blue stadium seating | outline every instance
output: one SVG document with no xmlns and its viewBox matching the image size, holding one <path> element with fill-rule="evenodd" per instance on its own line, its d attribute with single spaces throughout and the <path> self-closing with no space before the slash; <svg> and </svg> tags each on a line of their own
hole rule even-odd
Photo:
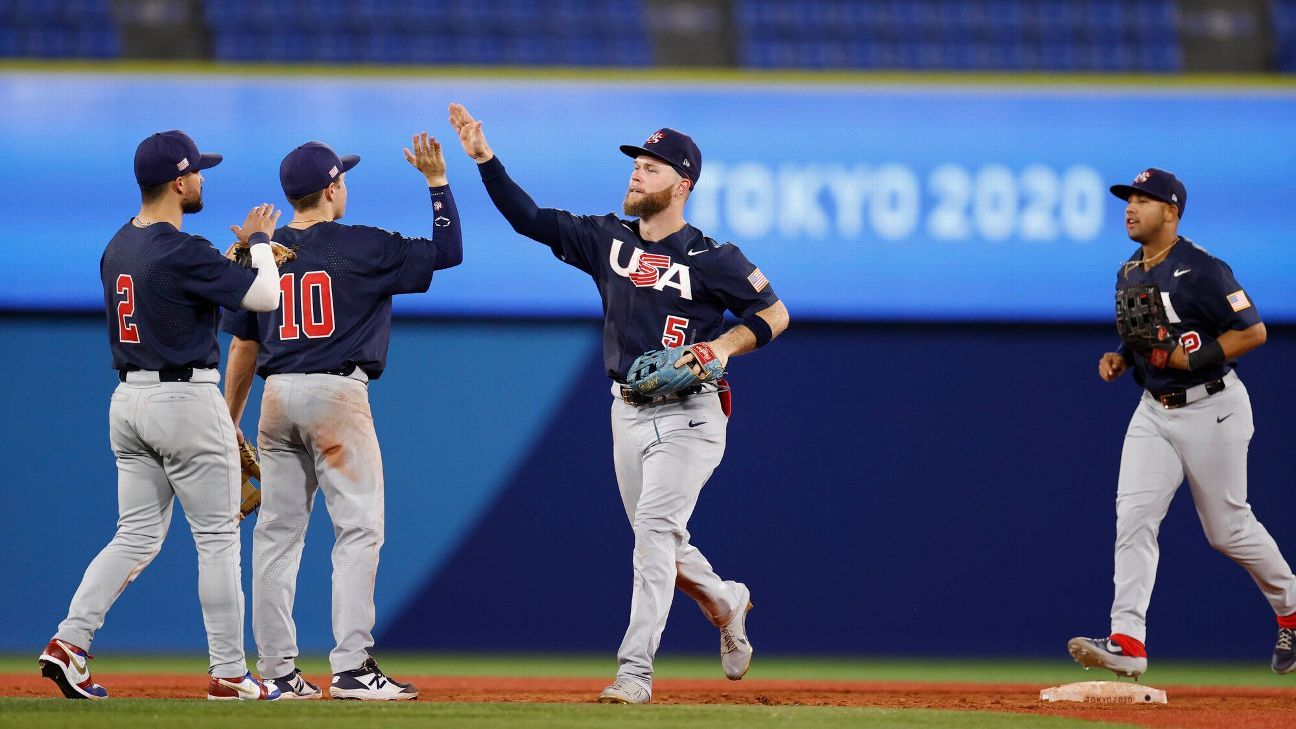
<svg viewBox="0 0 1296 729">
<path fill-rule="evenodd" d="M 110 0 L 5 0 L 0 6 L 0 57 L 61 58 L 112 58 L 120 55 L 120 41 L 113 23 Z"/>
<path fill-rule="evenodd" d="M 795 67 L 908 68 L 926 70 L 1174 71 L 1182 67 L 1175 0 L 1072 0 L 930 0 L 915 2 L 908 0 L 735 0 L 735 20 L 740 39 L 740 58 L 743 64 L 762 68 Z"/>
</svg>

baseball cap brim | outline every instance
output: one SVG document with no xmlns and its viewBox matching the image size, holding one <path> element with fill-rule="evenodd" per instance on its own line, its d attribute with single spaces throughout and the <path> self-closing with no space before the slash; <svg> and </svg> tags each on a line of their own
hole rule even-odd
<svg viewBox="0 0 1296 729">
<path fill-rule="evenodd" d="M 642 155 L 657 159 L 667 164 L 677 171 L 681 176 L 692 181 L 694 179 L 687 169 L 658 154 L 641 147 L 632 145 L 620 145 L 619 148 L 621 152 L 632 159 Z"/>
<path fill-rule="evenodd" d="M 343 155 L 338 158 L 342 164 L 342 171 L 345 172 L 350 170 L 360 163 L 361 157 L 358 155 L 351 154 L 353 155 Z"/>
<path fill-rule="evenodd" d="M 195 171 L 208 169 L 219 165 L 223 160 L 223 155 L 212 153 L 201 153 L 199 161 L 195 168 Z"/>
<path fill-rule="evenodd" d="M 1109 189 L 1114 196 L 1122 200 L 1127 201 L 1131 195 L 1136 194 L 1144 195 L 1165 203 L 1178 206 L 1178 204 L 1157 193 L 1141 188 L 1129 185 L 1113 185 Z"/>
</svg>

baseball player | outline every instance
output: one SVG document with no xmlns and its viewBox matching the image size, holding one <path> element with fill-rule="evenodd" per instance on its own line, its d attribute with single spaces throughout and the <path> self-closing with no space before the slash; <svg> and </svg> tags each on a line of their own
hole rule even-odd
<svg viewBox="0 0 1296 729">
<path fill-rule="evenodd" d="M 216 307 L 270 311 L 278 305 L 277 272 L 268 239 L 280 214 L 266 203 L 253 209 L 238 232 L 250 241 L 254 271 L 230 262 L 203 237 L 181 232 L 182 215 L 202 210 L 202 171 L 221 163 L 221 155 L 200 153 L 193 139 L 177 129 L 149 136 L 137 148 L 133 166 L 142 197 L 140 212 L 118 230 L 101 256 L 101 271 L 112 361 L 121 381 L 112 395 L 109 416 L 111 445 L 117 460 L 119 519 L 114 537 L 88 566 L 64 620 L 38 660 L 43 675 L 53 680 L 67 698 L 106 699 L 108 691 L 94 682 L 87 664 L 89 646 L 117 597 L 159 553 L 170 522 L 174 500 L 180 499 L 198 551 L 199 593 L 210 653 L 209 699 L 275 700 L 279 692 L 260 683 L 247 672 L 243 643 L 243 601 L 238 523 L 241 478 L 234 428 L 220 407 Z"/>
<path fill-rule="evenodd" d="M 282 189 L 294 208 L 294 219 L 275 233 L 277 242 L 295 248 L 297 259 L 281 268 L 279 284 L 284 303 L 279 310 L 257 316 L 227 311 L 221 327 L 232 334 L 226 396 L 232 421 L 239 423 L 248 397 L 253 369 L 266 380 L 259 429 L 263 499 L 253 541 L 253 628 L 259 651 L 258 671 L 267 684 L 277 687 L 286 699 L 320 698 L 321 689 L 303 679 L 294 662 L 298 652 L 292 610 L 304 538 L 317 489 L 321 487 L 334 525 L 332 623 L 336 646 L 329 657 L 333 674 L 330 695 L 333 699 L 401 700 L 417 698 L 415 686 L 386 677 L 370 654 L 375 620 L 374 587 L 384 531 L 384 482 L 381 457 L 368 398 L 368 381 L 380 378 L 386 366 L 393 295 L 427 292 L 434 272 L 461 264 L 461 230 L 439 143 L 425 133 L 417 135 L 404 157 L 425 176 L 431 198 L 433 239 L 410 238 L 378 228 L 340 224 L 348 200 L 347 173 L 361 160 L 357 155 L 340 156 L 320 141 L 303 144 L 286 155 L 279 170 Z"/>
<path fill-rule="evenodd" d="M 653 133 L 644 145 L 619 148 L 635 161 L 623 207 L 629 221 L 613 215 L 581 216 L 538 206 L 510 177 L 487 143 L 481 126 L 461 104 L 450 105 L 450 119 L 467 154 L 475 160 L 492 201 L 517 232 L 549 246 L 556 257 L 590 275 L 601 295 L 604 313 L 604 364 L 613 383 L 611 412 L 615 470 L 625 511 L 634 530 L 633 583 L 630 622 L 620 648 L 618 678 L 598 696 L 600 702 L 642 704 L 651 701 L 652 665 L 676 587 L 695 600 L 720 632 L 723 670 L 731 680 L 743 678 L 753 653 L 744 625 L 751 592 L 741 583 L 721 580 L 701 552 L 691 544 L 687 524 L 703 486 L 723 456 L 729 408 L 727 387 L 709 383 L 651 399 L 624 385 L 630 365 L 644 351 L 691 344 L 674 366 L 694 366 L 707 346 L 721 363 L 768 343 L 786 328 L 789 315 L 764 276 L 733 244 L 718 244 L 684 221 L 683 208 L 701 173 L 701 152 L 688 136 L 669 128 Z M 724 310 L 733 311 L 743 322 L 725 331 Z"/>
<path fill-rule="evenodd" d="M 1126 201 L 1125 224 L 1129 237 L 1141 245 L 1117 273 L 1118 326 L 1126 343 L 1119 352 L 1105 353 L 1098 362 L 1098 375 L 1105 381 L 1114 381 L 1131 367 L 1143 393 L 1126 432 L 1117 488 L 1117 527 L 1111 631 L 1109 638 L 1073 638 L 1067 648 L 1078 662 L 1136 678 L 1147 670 L 1146 619 L 1159 556 L 1157 532 L 1175 493 L 1186 477 L 1209 544 L 1246 569 L 1275 611 L 1279 628 L 1271 665 L 1278 674 L 1296 671 L 1293 634 L 1296 624 L 1296 578 L 1271 536 L 1255 517 L 1247 500 L 1247 450 L 1254 430 L 1248 391 L 1236 373 L 1237 359 L 1266 342 L 1266 329 L 1253 303 L 1226 263 L 1177 233 L 1188 198 L 1183 184 L 1171 173 L 1153 168 L 1140 173 L 1130 185 L 1114 185 L 1110 192 Z M 1156 334 L 1139 342 L 1132 331 L 1147 323 Z"/>
</svg>

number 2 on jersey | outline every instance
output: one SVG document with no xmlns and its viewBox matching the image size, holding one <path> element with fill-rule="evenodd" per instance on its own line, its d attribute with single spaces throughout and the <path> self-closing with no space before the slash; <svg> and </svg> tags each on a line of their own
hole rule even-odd
<svg viewBox="0 0 1296 729">
<path fill-rule="evenodd" d="M 129 318 L 133 318 L 136 304 L 134 294 L 133 277 L 127 274 L 120 274 L 117 279 L 115 291 L 119 295 L 124 295 L 124 299 L 117 303 L 116 310 L 119 329 L 119 342 L 124 343 L 140 343 L 140 337 L 138 325 L 125 321 Z"/>
<path fill-rule="evenodd" d="M 662 339 L 661 340 L 664 347 L 668 348 L 682 346 L 686 340 L 686 332 L 689 322 L 688 318 L 671 315 L 667 316 Z"/>
<path fill-rule="evenodd" d="M 296 274 L 283 274 L 280 279 L 282 323 L 279 329 L 280 340 L 295 340 L 303 333 L 309 338 L 325 338 L 331 336 L 335 328 L 331 279 L 327 271 L 320 270 L 302 273 L 299 290 L 296 284 Z M 301 322 L 297 322 L 299 310 L 301 314 Z"/>
</svg>

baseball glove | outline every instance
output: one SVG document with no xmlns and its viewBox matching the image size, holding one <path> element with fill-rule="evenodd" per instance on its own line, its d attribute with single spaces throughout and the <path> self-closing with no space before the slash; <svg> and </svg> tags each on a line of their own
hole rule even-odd
<svg viewBox="0 0 1296 729">
<path fill-rule="evenodd" d="M 254 478 L 259 484 L 261 477 L 257 449 L 250 443 L 245 440 L 239 447 L 240 462 L 243 480 L 242 482 L 241 501 L 239 517 L 240 521 L 256 511 L 261 503 L 261 490 L 251 482 Z"/>
<path fill-rule="evenodd" d="M 1121 288 L 1116 291 L 1116 326 L 1122 341 L 1136 353 L 1145 356 L 1150 366 L 1163 369 L 1167 364 L 1170 354 L 1179 346 L 1179 335 L 1169 321 L 1159 288 L 1155 283 Z"/>
<path fill-rule="evenodd" d="M 252 268 L 252 262 L 250 252 L 250 245 L 241 241 L 233 243 L 224 256 L 246 268 Z M 272 240 L 270 244 L 274 255 L 276 267 L 282 266 L 283 264 L 296 259 L 297 255 L 295 250 L 282 245 Z"/>
<path fill-rule="evenodd" d="M 703 382 L 717 380 L 724 375 L 724 368 L 707 343 L 699 343 L 689 346 L 673 347 L 645 353 L 639 356 L 632 365 L 627 375 L 627 384 L 641 395 L 652 397 L 664 396 Z M 684 365 L 677 368 L 674 363 L 682 357 L 686 358 Z"/>
</svg>

